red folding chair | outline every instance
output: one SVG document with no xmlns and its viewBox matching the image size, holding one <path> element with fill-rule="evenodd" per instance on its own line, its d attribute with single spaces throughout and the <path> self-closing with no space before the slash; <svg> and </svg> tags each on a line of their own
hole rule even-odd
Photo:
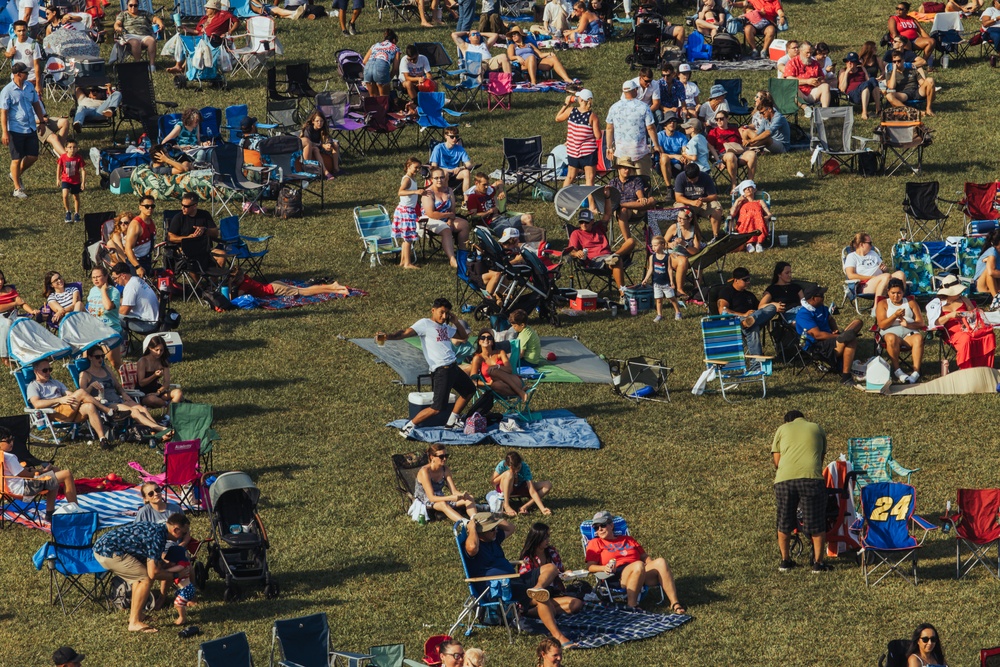
<svg viewBox="0 0 1000 667">
<path fill-rule="evenodd" d="M 981 667 L 1000 667 L 1000 647 L 992 647 L 994 648 L 981 649 L 980 655 Z"/>
<path fill-rule="evenodd" d="M 976 565 L 982 565 L 995 577 L 1000 579 L 1000 489 L 959 489 L 957 495 L 957 514 L 948 514 L 943 518 L 946 523 L 954 526 L 956 542 L 956 579 L 960 579 L 970 572 Z M 963 561 L 962 556 L 963 544 L 969 553 L 968 558 Z"/>
<path fill-rule="evenodd" d="M 980 184 L 967 182 L 964 186 L 964 196 L 959 202 L 965 217 L 967 234 L 981 234 L 986 233 L 998 225 L 998 221 L 1000 204 L 997 200 L 999 182 L 993 182 Z"/>
<path fill-rule="evenodd" d="M 512 79 L 512 74 L 507 72 L 489 72 L 486 89 L 488 105 L 488 111 L 501 109 L 510 110 L 511 108 L 513 88 Z"/>
<path fill-rule="evenodd" d="M 200 440 L 187 440 L 189 441 L 167 442 L 164 448 L 164 473 L 152 474 L 143 469 L 141 465 L 130 461 L 129 466 L 141 473 L 143 482 L 153 482 L 172 490 L 182 508 L 192 511 L 199 511 L 202 505 L 196 494 L 197 483 L 200 478 Z"/>
</svg>

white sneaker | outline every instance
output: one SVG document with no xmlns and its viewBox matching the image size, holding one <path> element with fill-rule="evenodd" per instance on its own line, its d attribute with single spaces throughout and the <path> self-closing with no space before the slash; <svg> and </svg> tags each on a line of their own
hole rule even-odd
<svg viewBox="0 0 1000 667">
<path fill-rule="evenodd" d="M 20 199 L 25 199 L 29 197 L 23 189 L 15 189 L 13 192 L 13 197 Z"/>
<path fill-rule="evenodd" d="M 405 439 L 408 439 L 411 435 L 415 427 L 415 425 L 411 423 L 408 423 L 398 430 L 398 434 Z"/>
<path fill-rule="evenodd" d="M 676 313 L 675 311 L 675 315 L 674 319 L 676 320 L 680 320 L 684 318 L 682 318 L 682 313 L 678 311 Z"/>
<path fill-rule="evenodd" d="M 907 383 L 909 379 L 909 375 L 900 369 L 897 368 L 894 372 L 894 375 L 900 383 Z"/>
<path fill-rule="evenodd" d="M 658 315 L 654 317 L 653 321 L 655 322 L 659 322 L 664 318 L 660 315 Z"/>
<path fill-rule="evenodd" d="M 918 382 L 920 378 L 920 372 L 915 371 L 908 376 L 908 383 L 914 384 Z"/>
<path fill-rule="evenodd" d="M 464 430 L 465 426 L 465 422 L 461 418 L 457 418 L 454 423 L 447 425 L 447 428 L 454 430 Z"/>
<path fill-rule="evenodd" d="M 761 243 L 757 243 L 755 246 L 755 252 L 760 253 L 764 252 L 764 249 Z"/>
<path fill-rule="evenodd" d="M 755 248 L 753 244 L 749 242 L 746 246 L 746 252 L 749 253 L 753 253 L 755 252 Z"/>
</svg>

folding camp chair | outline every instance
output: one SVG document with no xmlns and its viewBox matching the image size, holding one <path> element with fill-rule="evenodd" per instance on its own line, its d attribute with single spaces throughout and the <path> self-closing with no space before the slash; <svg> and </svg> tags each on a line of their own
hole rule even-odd
<svg viewBox="0 0 1000 667">
<path fill-rule="evenodd" d="M 663 361 L 646 356 L 638 356 L 627 359 L 608 359 L 611 376 L 612 391 L 618 396 L 628 399 L 637 403 L 642 400 L 661 402 L 670 402 L 667 378 L 674 368 L 664 366 Z"/>
<path fill-rule="evenodd" d="M 619 603 L 624 603 L 628 592 L 622 587 L 618 578 L 608 573 L 601 572 L 595 574 L 596 583 L 595 590 L 599 598 L 606 599 L 608 604 L 614 606 Z M 589 541 L 597 537 L 591 520 L 585 520 L 580 525 L 581 542 L 585 553 Z M 613 533 L 617 536 L 629 536 L 630 532 L 626 520 L 620 516 L 613 516 Z M 649 592 L 648 587 L 644 585 L 639 593 L 639 600 L 644 599 Z M 659 586 L 659 604 L 663 604 L 666 599 L 662 586 Z"/>
<path fill-rule="evenodd" d="M 225 142 L 218 145 L 212 152 L 212 180 L 214 188 L 213 205 L 217 200 L 219 208 L 231 213 L 230 204 L 237 199 L 242 204 L 236 212 L 239 217 L 254 209 L 258 202 L 264 194 L 272 173 L 273 169 L 265 167 L 258 167 L 244 164 L 244 149 L 234 143 Z M 247 171 L 257 174 L 259 181 L 251 180 L 245 175 Z"/>
<path fill-rule="evenodd" d="M 846 272 L 846 258 L 853 250 L 850 245 L 843 247 L 841 258 L 841 264 L 842 268 L 845 272 L 843 285 L 844 291 L 844 296 L 841 306 L 843 306 L 849 301 L 852 303 L 857 313 L 862 314 L 859 304 L 860 300 L 871 301 L 873 308 L 875 295 L 874 293 L 866 293 L 863 291 L 864 285 L 860 280 L 848 278 Z M 873 250 L 881 256 L 881 252 L 877 247 L 873 246 Z"/>
<path fill-rule="evenodd" d="M 790 125 L 791 143 L 797 143 L 809 138 L 798 122 L 798 114 L 800 105 L 798 95 L 798 83 L 796 79 L 773 78 L 768 78 L 768 89 L 773 97 L 776 111 L 786 117 Z"/>
<path fill-rule="evenodd" d="M 391 218 L 383 205 L 355 207 L 353 213 L 356 229 L 363 246 L 360 259 L 362 262 L 367 254 L 369 258 L 371 267 L 382 264 L 382 255 L 397 256 L 402 250 L 392 232 Z"/>
<path fill-rule="evenodd" d="M 452 66 L 453 62 L 444 46 L 438 42 L 416 42 L 413 46 L 417 49 L 418 54 L 426 57 L 431 68 L 439 70 L 439 74 L 443 74 L 447 68 Z"/>
<path fill-rule="evenodd" d="M 468 51 L 464 55 L 461 68 L 447 72 L 448 76 L 458 77 L 458 82 L 453 85 L 446 82 L 442 83 L 452 96 L 452 101 L 460 111 L 465 112 L 470 105 L 475 105 L 476 109 L 480 109 L 479 96 L 483 89 L 482 77 L 483 71 L 483 57 L 480 53 Z"/>
<path fill-rule="evenodd" d="M 515 629 L 520 633 L 521 627 L 517 603 L 513 600 L 509 584 L 511 580 L 520 578 L 518 573 L 477 577 L 470 577 L 467 557 L 464 547 L 467 536 L 466 528 L 462 522 L 456 522 L 453 527 L 453 533 L 469 594 L 458 617 L 447 633 L 452 636 L 461 625 L 465 627 L 465 636 L 471 636 L 476 624 L 495 625 L 503 625 L 507 631 L 509 642 L 513 645 L 513 633 Z"/>
<path fill-rule="evenodd" d="M 297 132 L 300 128 L 299 111 L 298 101 L 293 99 L 279 100 L 268 99 L 266 103 L 266 116 L 269 135 Z"/>
<path fill-rule="evenodd" d="M 404 658 L 405 653 L 404 644 L 389 644 L 370 647 L 368 654 L 370 657 L 370 663 L 375 667 L 426 667 L 426 663 L 422 663 Z"/>
<path fill-rule="evenodd" d="M 164 447 L 164 473 L 152 474 L 144 470 L 138 463 L 130 462 L 128 465 L 140 473 L 144 482 L 154 482 L 174 491 L 180 505 L 184 510 L 197 511 L 201 510 L 201 503 L 196 494 L 197 482 L 200 478 L 199 456 L 200 444 L 198 440 L 168 442 Z"/>
<path fill-rule="evenodd" d="M 176 108 L 177 102 L 157 101 L 148 62 L 131 62 L 117 64 L 114 69 L 118 80 L 118 89 L 122 94 L 122 100 L 114 119 L 112 130 L 113 142 L 123 124 L 128 123 L 130 131 L 134 133 L 136 124 L 150 137 L 157 135 L 156 119 L 159 115 L 159 107 Z"/>
<path fill-rule="evenodd" d="M 726 101 L 729 108 L 729 113 L 735 126 L 742 124 L 751 117 L 753 110 L 747 106 L 747 101 L 742 95 L 743 82 L 742 79 L 716 79 L 713 85 L 720 85 L 724 87 L 726 91 Z"/>
<path fill-rule="evenodd" d="M 959 489 L 957 493 L 957 510 L 953 515 L 950 511 L 950 501 L 943 520 L 945 533 L 954 525 L 956 544 L 956 579 L 961 579 L 978 565 L 982 565 L 995 577 L 1000 579 L 1000 489 Z M 963 544 L 970 554 L 964 562 L 962 556 Z"/>
<path fill-rule="evenodd" d="M 376 9 L 380 23 L 385 15 L 393 22 L 399 21 L 408 22 L 419 17 L 419 11 L 413 0 L 376 0 Z"/>
<path fill-rule="evenodd" d="M 981 649 L 980 652 L 980 667 L 1000 667 L 1000 647 L 993 647 L 995 648 Z"/>
<path fill-rule="evenodd" d="M 909 294 L 917 298 L 929 299 L 934 297 L 938 288 L 939 277 L 935 275 L 930 253 L 926 244 L 912 241 L 899 241 L 892 248 L 892 261 L 894 270 L 903 272 Z"/>
<path fill-rule="evenodd" d="M 350 111 L 350 101 L 348 93 L 343 91 L 319 93 L 315 98 L 316 107 L 325 118 L 332 136 L 341 141 L 341 150 L 347 152 L 352 151 L 358 155 L 365 155 L 367 134 L 365 118 Z"/>
<path fill-rule="evenodd" d="M 170 403 L 169 409 L 170 425 L 173 431 L 173 440 L 182 441 L 196 440 L 199 444 L 200 465 L 203 470 L 212 470 L 214 461 L 214 447 L 222 438 L 212 426 L 214 415 L 214 409 L 212 405 L 192 402 Z M 157 437 L 168 434 L 169 430 L 157 434 Z"/>
<path fill-rule="evenodd" d="M 210 641 L 201 643 L 198 653 L 198 667 L 249 667 L 253 667 L 252 657 L 246 633 L 241 632 Z"/>
<path fill-rule="evenodd" d="M 759 382 L 762 387 L 762 398 L 766 397 L 766 378 L 772 374 L 772 356 L 745 355 L 741 318 L 724 315 L 703 317 L 701 321 L 706 370 L 709 383 L 717 379 L 724 400 L 731 402 L 726 393 L 741 384 Z M 748 364 L 747 359 L 753 360 Z"/>
<path fill-rule="evenodd" d="M 232 258 L 246 271 L 261 277 L 261 265 L 269 250 L 269 242 L 274 236 L 246 236 L 241 234 L 239 216 L 229 216 L 219 220 L 219 243 L 223 245 L 227 256 Z M 254 249 L 249 245 L 254 243 Z"/>
<path fill-rule="evenodd" d="M 810 165 L 812 170 L 819 170 L 820 177 L 827 172 L 825 156 L 829 156 L 838 166 L 853 172 L 857 171 L 857 160 L 858 156 L 869 151 L 866 144 L 874 139 L 867 139 L 853 135 L 853 108 L 849 106 L 841 107 L 817 108 L 812 110 L 810 148 L 813 152 Z"/>
<path fill-rule="evenodd" d="M 861 491 L 860 517 L 850 529 L 858 535 L 859 553 L 866 585 L 874 586 L 894 572 L 914 585 L 918 583 L 916 551 L 921 547 L 929 532 L 939 528 L 915 514 L 915 489 L 909 484 L 889 482 L 879 482 L 866 485 Z M 910 532 L 910 522 L 925 532 L 918 541 Z M 908 560 L 911 567 L 910 575 L 906 574 L 902 568 Z M 879 577 L 874 577 L 884 568 Z"/>
<path fill-rule="evenodd" d="M 931 145 L 931 132 L 920 120 L 883 120 L 875 132 L 881 147 L 881 161 L 884 175 L 890 176 L 905 167 L 918 176 L 921 172 L 924 147 Z"/>
<path fill-rule="evenodd" d="M 230 51 L 233 56 L 234 64 L 231 75 L 236 76 L 240 71 L 244 71 L 248 76 L 253 76 L 262 68 L 274 63 L 278 53 L 278 45 L 276 36 L 274 19 L 268 16 L 254 16 L 247 19 L 245 23 L 245 33 L 230 35 Z M 234 45 L 243 40 L 243 45 L 238 47 Z"/>
<path fill-rule="evenodd" d="M 511 73 L 501 72 L 489 72 L 486 90 L 487 96 L 488 111 L 501 110 L 499 109 L 511 110 L 513 87 Z"/>
<path fill-rule="evenodd" d="M 270 659 L 270 665 L 295 665 L 299 667 L 327 667 L 333 664 L 334 654 L 330 647 L 330 630 L 326 613 L 318 613 L 307 616 L 274 621 L 272 632 L 272 641 Z M 276 661 L 276 650 L 280 650 L 281 659 Z"/>
<path fill-rule="evenodd" d="M 0 479 L 2 483 L 0 487 L 0 529 L 5 528 L 7 523 L 22 522 L 40 529 L 44 528 L 45 523 L 44 519 L 45 513 L 40 504 L 47 499 L 49 491 L 45 489 L 34 495 L 26 495 L 11 488 L 10 483 L 16 477 L 8 477 L 5 473 L 6 468 L 0 466 Z"/>
<path fill-rule="evenodd" d="M 968 38 L 969 34 L 962 25 L 962 12 L 938 12 L 934 16 L 929 35 L 934 39 L 934 53 L 940 54 L 941 58 L 947 57 L 952 61 L 965 60 L 970 44 Z"/>
<path fill-rule="evenodd" d="M 943 227 L 956 202 L 939 197 L 939 184 L 936 180 L 929 182 L 907 182 L 905 186 L 905 194 L 902 202 L 907 238 L 916 241 L 923 241 L 929 239 L 939 240 L 944 238 Z M 939 202 L 950 204 L 943 213 L 939 207 Z"/>
<path fill-rule="evenodd" d="M 418 118 L 417 122 L 418 134 L 418 144 L 428 143 L 433 139 L 443 140 L 443 129 L 457 126 L 445 120 L 444 114 L 454 117 L 461 117 L 464 113 L 445 108 L 446 98 L 443 92 L 428 93 L 424 92 L 417 92 L 417 104 Z"/>
<path fill-rule="evenodd" d="M 960 280 L 969 286 L 969 297 L 976 303 L 984 302 L 988 304 L 992 297 L 988 292 L 979 292 L 976 285 L 975 274 L 978 259 L 981 255 L 986 243 L 986 236 L 967 236 L 959 238 L 955 247 L 956 265 Z"/>
<path fill-rule="evenodd" d="M 1000 206 L 997 199 L 999 183 L 994 181 L 989 183 L 981 184 L 965 182 L 963 196 L 958 203 L 965 217 L 967 235 L 978 234 L 985 234 L 1000 225 Z"/>
<path fill-rule="evenodd" d="M 541 135 L 525 138 L 503 138 L 503 163 L 501 169 L 501 175 L 508 197 L 514 197 L 519 200 L 522 192 L 538 186 L 552 187 L 548 184 L 555 182 L 555 169 L 546 166 L 550 154 L 544 154 Z"/>
<path fill-rule="evenodd" d="M 848 443 L 848 460 L 855 474 L 854 489 L 854 495 L 857 496 L 866 485 L 873 483 L 892 482 L 893 474 L 909 483 L 911 475 L 921 469 L 909 469 L 903 466 L 892 457 L 892 439 L 888 435 L 863 438 L 849 438 Z"/>
<path fill-rule="evenodd" d="M 311 66 L 309 62 L 289 64 L 285 66 L 287 89 L 287 94 L 302 101 L 313 102 L 319 93 L 327 90 L 334 77 L 320 78 L 311 76 Z M 322 84 L 322 90 L 318 91 L 314 89 L 314 85 Z"/>
<path fill-rule="evenodd" d="M 380 147 L 390 151 L 400 151 L 399 138 L 405 126 L 405 121 L 399 120 L 390 114 L 390 98 L 386 96 L 364 96 L 362 103 L 362 108 L 365 119 L 364 130 L 367 134 L 367 141 L 363 140 L 365 144 L 365 152 Z"/>
<path fill-rule="evenodd" d="M 305 194 L 316 196 L 320 201 L 320 210 L 325 206 L 325 179 L 322 175 L 322 166 L 316 161 L 303 159 L 302 148 L 299 138 L 295 136 L 281 135 L 267 138 L 258 145 L 263 165 L 271 169 L 270 180 L 284 186 L 288 186 L 299 190 L 304 198 Z"/>
<path fill-rule="evenodd" d="M 94 536 L 98 528 L 99 516 L 96 512 L 54 513 L 51 523 L 51 540 L 40 547 L 33 557 L 33 563 L 38 570 L 45 566 L 49 571 L 50 595 L 50 604 L 59 603 L 65 616 L 72 614 L 89 601 L 105 610 L 109 610 L 105 584 L 110 580 L 105 569 L 96 560 L 93 553 Z M 76 603 L 68 610 L 67 605 L 72 603 L 70 597 L 74 592 L 80 596 Z"/>
<path fill-rule="evenodd" d="M 535 370 L 532 376 L 518 374 L 523 381 L 526 398 L 522 400 L 517 396 L 505 396 L 493 390 L 493 388 L 486 384 L 485 379 L 482 375 L 475 375 L 472 379 L 479 386 L 471 402 L 475 403 L 485 394 L 491 395 L 493 404 L 501 406 L 503 417 L 514 418 L 529 424 L 539 418 L 532 415 L 530 406 L 539 386 L 547 373 Z M 518 370 L 517 359 L 511 359 L 512 366 Z"/>
<path fill-rule="evenodd" d="M 51 408 L 34 408 L 29 401 L 27 394 L 27 386 L 35 380 L 34 369 L 29 366 L 13 372 L 25 406 L 24 412 L 30 418 L 32 431 L 31 438 L 37 446 L 58 448 L 66 446 L 68 440 L 75 440 L 80 434 L 81 425 L 93 436 L 88 422 L 77 423 L 56 421 L 52 416 L 55 411 Z"/>
<path fill-rule="evenodd" d="M 415 498 L 414 492 L 417 482 L 417 475 L 420 469 L 428 463 L 428 458 L 425 452 L 411 452 L 404 454 L 393 454 L 391 460 L 396 479 L 396 490 L 400 495 L 404 513 L 408 511 Z M 447 518 L 444 514 L 436 511 L 432 508 L 428 508 L 428 519 L 433 520 Z"/>
<path fill-rule="evenodd" d="M 617 302 L 620 298 L 620 291 L 614 279 L 612 269 L 606 266 L 595 266 L 584 260 L 580 260 L 570 255 L 566 255 L 569 259 L 574 283 L 581 288 L 591 290 L 597 293 L 599 297 L 604 296 Z M 623 284 L 632 284 L 627 270 L 632 266 L 633 254 L 627 257 L 621 257 L 619 267 L 623 270 L 624 276 Z M 568 239 L 577 228 L 577 227 L 567 221 L 564 225 Z"/>
</svg>

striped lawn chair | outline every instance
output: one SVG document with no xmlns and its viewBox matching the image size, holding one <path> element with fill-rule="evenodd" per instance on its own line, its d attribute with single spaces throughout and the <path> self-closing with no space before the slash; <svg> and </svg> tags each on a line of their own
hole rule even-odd
<svg viewBox="0 0 1000 667">
<path fill-rule="evenodd" d="M 705 357 L 706 371 L 714 373 L 714 378 L 709 375 L 709 383 L 717 378 L 724 400 L 731 401 L 725 393 L 740 384 L 761 382 L 762 388 L 762 398 L 766 396 L 766 378 L 772 374 L 772 357 L 752 355 L 745 355 L 744 351 L 741 318 L 725 315 L 704 317 L 701 321 Z M 748 366 L 747 358 L 752 360 Z"/>
</svg>

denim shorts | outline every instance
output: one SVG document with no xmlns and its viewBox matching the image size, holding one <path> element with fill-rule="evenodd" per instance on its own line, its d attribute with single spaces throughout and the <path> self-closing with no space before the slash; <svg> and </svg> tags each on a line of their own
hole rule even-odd
<svg viewBox="0 0 1000 667">
<path fill-rule="evenodd" d="M 390 82 L 391 76 L 391 66 L 389 62 L 383 59 L 377 58 L 370 58 L 364 69 L 363 80 L 366 83 L 372 83 L 380 85 L 386 85 Z"/>
</svg>

